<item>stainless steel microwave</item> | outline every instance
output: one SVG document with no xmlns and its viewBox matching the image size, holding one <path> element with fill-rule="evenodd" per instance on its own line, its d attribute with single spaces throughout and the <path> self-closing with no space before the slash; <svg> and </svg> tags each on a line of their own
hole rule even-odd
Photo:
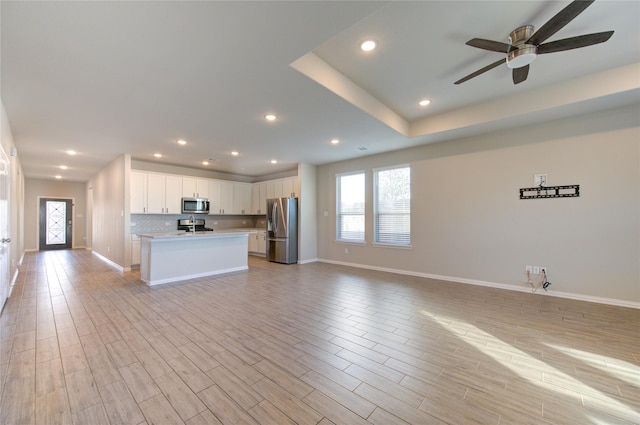
<svg viewBox="0 0 640 425">
<path fill-rule="evenodd" d="M 205 198 L 192 198 L 182 197 L 182 214 L 208 214 L 210 210 L 210 201 Z"/>
</svg>

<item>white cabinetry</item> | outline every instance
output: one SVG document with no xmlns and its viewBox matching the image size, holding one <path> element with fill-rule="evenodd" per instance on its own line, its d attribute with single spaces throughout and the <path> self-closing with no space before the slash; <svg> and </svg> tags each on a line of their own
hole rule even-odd
<svg viewBox="0 0 640 425">
<path fill-rule="evenodd" d="M 251 211 L 252 189 L 252 185 L 249 183 L 233 182 L 233 205 L 232 214 L 249 214 Z"/>
<path fill-rule="evenodd" d="M 183 177 L 182 182 L 182 196 L 184 197 L 205 198 L 209 198 L 210 192 L 210 180 L 208 179 L 189 177 Z"/>
<path fill-rule="evenodd" d="M 253 184 L 252 191 L 252 214 L 266 214 L 266 198 L 267 200 L 266 183 L 264 182 Z"/>
<path fill-rule="evenodd" d="M 283 197 L 299 197 L 299 181 L 297 176 L 287 178 L 271 180 L 253 184 L 252 203 L 252 214 L 266 214 L 266 200 L 269 199 Z"/>
<path fill-rule="evenodd" d="M 182 186 L 182 177 L 178 176 L 170 175 L 165 175 L 165 214 L 181 214 L 182 212 L 181 192 Z"/>
<path fill-rule="evenodd" d="M 276 197 L 276 181 L 267 181 L 266 183 L 265 181 L 266 189 L 266 199 L 271 199 Z"/>
<path fill-rule="evenodd" d="M 298 180 L 297 176 L 288 178 L 282 179 L 281 184 L 281 197 L 299 197 Z"/>
<path fill-rule="evenodd" d="M 266 231 L 259 231 L 254 234 L 249 234 L 249 253 L 254 254 L 266 255 Z"/>
<path fill-rule="evenodd" d="M 251 214 L 252 188 L 252 184 L 248 183 L 219 180 L 211 180 L 209 186 L 210 214 L 213 215 L 231 214 L 236 215 Z"/>
<path fill-rule="evenodd" d="M 131 265 L 138 265 L 140 264 L 141 252 L 141 244 L 140 237 L 136 235 L 131 235 Z"/>
<path fill-rule="evenodd" d="M 134 214 L 143 214 L 147 212 L 147 173 L 136 171 L 132 171 L 130 177 L 130 212 Z"/>
<path fill-rule="evenodd" d="M 210 180 L 209 188 L 210 214 L 214 215 L 227 214 L 233 214 L 233 182 L 221 180 Z"/>
<path fill-rule="evenodd" d="M 130 194 L 130 212 L 133 214 L 181 214 L 181 201 L 182 179 L 180 176 L 151 173 L 136 171 L 131 171 Z"/>
<path fill-rule="evenodd" d="M 130 203 L 130 213 L 135 214 L 181 214 L 181 197 L 195 197 L 206 198 L 210 199 L 210 215 L 232 214 L 237 215 L 251 214 L 262 215 L 266 214 L 266 199 L 282 197 L 299 197 L 299 181 L 297 177 L 278 179 L 252 184 L 248 183 L 209 179 L 132 170 L 131 174 Z"/>
<path fill-rule="evenodd" d="M 179 176 L 151 173 L 147 173 L 147 214 L 181 214 L 182 183 L 182 178 Z"/>
</svg>

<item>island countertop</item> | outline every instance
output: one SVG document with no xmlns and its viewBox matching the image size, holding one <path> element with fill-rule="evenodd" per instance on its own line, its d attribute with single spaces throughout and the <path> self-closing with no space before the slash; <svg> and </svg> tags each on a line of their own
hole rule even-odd
<svg viewBox="0 0 640 425">
<path fill-rule="evenodd" d="M 180 281 L 218 274 L 240 271 L 248 269 L 248 235 L 254 232 L 249 229 L 225 229 L 216 231 L 191 232 L 179 231 L 160 233 L 138 233 L 141 241 L 141 258 L 140 267 L 141 279 L 149 285 L 153 285 Z"/>
<path fill-rule="evenodd" d="M 138 233 L 137 236 L 141 237 L 157 239 L 175 238 L 194 237 L 213 237 L 229 235 L 247 234 L 254 234 L 263 229 L 243 228 L 235 228 L 231 229 L 224 229 L 209 231 L 198 231 L 194 232 L 182 231 L 162 232 L 152 233 Z"/>
</svg>

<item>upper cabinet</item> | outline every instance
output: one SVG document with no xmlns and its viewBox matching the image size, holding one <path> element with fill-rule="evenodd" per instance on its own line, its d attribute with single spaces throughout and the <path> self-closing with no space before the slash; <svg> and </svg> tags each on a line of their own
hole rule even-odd
<svg viewBox="0 0 640 425">
<path fill-rule="evenodd" d="M 137 171 L 131 171 L 130 206 L 130 212 L 133 214 L 181 214 L 182 181 L 182 177 L 174 175 L 169 175 Z"/>
<path fill-rule="evenodd" d="M 210 215 L 244 215 L 248 214 L 261 215 L 266 214 L 266 200 L 271 198 L 284 197 L 299 197 L 299 182 L 298 177 L 293 177 L 271 180 L 254 184 L 160 173 L 132 170 L 131 174 L 130 203 L 130 214 L 181 214 L 181 197 L 209 198 L 210 204 Z"/>
<path fill-rule="evenodd" d="M 266 200 L 269 199 L 283 197 L 299 197 L 299 181 L 298 176 L 286 178 L 266 181 L 253 184 L 252 205 L 251 210 L 253 214 L 266 214 Z"/>
<path fill-rule="evenodd" d="M 251 214 L 252 190 L 252 183 L 233 182 L 233 205 L 232 214 Z"/>
<path fill-rule="evenodd" d="M 152 214 L 181 214 L 182 183 L 182 178 L 179 176 L 152 173 L 148 173 L 147 192 L 147 213 Z"/>
<path fill-rule="evenodd" d="M 266 209 L 267 189 L 266 191 L 267 183 L 265 182 L 258 183 L 254 183 L 252 186 L 252 206 L 251 210 L 252 214 L 266 214 Z"/>
<path fill-rule="evenodd" d="M 210 179 L 199 178 L 191 177 L 182 177 L 182 197 L 205 198 L 210 198 Z"/>
<path fill-rule="evenodd" d="M 130 175 L 130 212 L 134 214 L 143 214 L 147 212 L 147 172 L 132 171 Z"/>
<path fill-rule="evenodd" d="M 221 180 L 209 180 L 210 215 L 233 214 L 233 186 L 234 182 Z"/>
<path fill-rule="evenodd" d="M 282 179 L 281 197 L 299 197 L 299 181 L 297 177 L 291 177 L 289 178 Z"/>
</svg>

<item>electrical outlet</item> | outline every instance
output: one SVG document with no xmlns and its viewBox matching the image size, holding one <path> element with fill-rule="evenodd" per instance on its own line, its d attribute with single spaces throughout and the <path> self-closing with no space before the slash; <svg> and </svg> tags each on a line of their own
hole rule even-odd
<svg viewBox="0 0 640 425">
<path fill-rule="evenodd" d="M 525 270 L 525 272 L 531 274 L 533 272 L 532 267 L 531 265 L 526 265 Z"/>
<path fill-rule="evenodd" d="M 540 274 L 540 267 L 538 266 L 533 266 L 533 274 Z"/>
<path fill-rule="evenodd" d="M 345 248 L 344 251 L 345 254 L 348 254 L 349 253 L 349 249 L 347 248 Z"/>
<path fill-rule="evenodd" d="M 534 174 L 534 186 L 546 186 L 547 184 L 547 177 L 548 177 L 546 173 L 542 174 Z"/>
</svg>

